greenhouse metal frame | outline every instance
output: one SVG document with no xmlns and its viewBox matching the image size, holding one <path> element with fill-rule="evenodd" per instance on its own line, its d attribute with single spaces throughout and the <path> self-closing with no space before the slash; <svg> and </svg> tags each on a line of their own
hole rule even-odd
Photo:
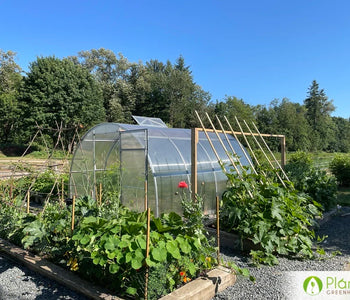
<svg viewBox="0 0 350 300">
<path fill-rule="evenodd" d="M 122 205 L 140 211 L 144 211 L 146 207 L 150 207 L 157 217 L 164 212 L 182 212 L 181 203 L 182 197 L 190 197 L 191 185 L 191 129 L 168 128 L 159 118 L 134 117 L 138 125 L 115 123 L 102 123 L 90 129 L 82 138 L 73 155 L 70 173 L 70 196 L 79 196 L 90 195 L 96 198 L 98 185 L 102 183 L 106 178 L 114 185 L 120 187 Z M 198 194 L 203 197 L 205 213 L 214 213 L 216 208 L 216 196 L 220 197 L 226 189 L 227 179 L 217 158 L 204 132 L 198 132 L 197 158 L 197 178 Z M 209 132 L 210 139 L 226 168 L 230 169 L 230 160 L 220 142 L 224 143 L 227 149 L 233 147 L 238 155 L 241 165 L 248 166 L 247 153 L 235 138 L 230 134 L 227 140 L 223 134 L 219 132 L 222 142 L 214 132 Z M 182 189 L 177 186 L 180 181 L 184 181 L 189 184 L 189 189 Z M 147 194 L 147 202 L 145 205 L 145 194 Z"/>
</svg>

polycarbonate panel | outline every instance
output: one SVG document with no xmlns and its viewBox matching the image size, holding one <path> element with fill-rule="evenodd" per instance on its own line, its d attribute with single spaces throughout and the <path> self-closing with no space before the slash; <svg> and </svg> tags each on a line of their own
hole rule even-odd
<svg viewBox="0 0 350 300">
<path fill-rule="evenodd" d="M 156 127 L 160 127 L 167 128 L 167 125 L 159 118 L 155 118 L 136 116 L 132 116 L 134 119 L 138 124 L 138 125 L 143 126 Z"/>
<path fill-rule="evenodd" d="M 103 123 L 93 128 L 86 133 L 77 147 L 73 156 L 70 173 L 70 196 L 77 195 L 77 196 L 86 195 L 94 195 L 96 189 L 96 185 L 101 181 L 101 172 L 105 167 L 106 159 L 111 148 L 119 134 L 120 125 L 113 123 Z"/>
<path fill-rule="evenodd" d="M 189 189 L 182 190 L 177 187 L 180 181 L 186 181 L 189 185 L 191 172 L 191 131 L 187 129 L 178 129 L 110 123 L 105 123 L 92 128 L 84 137 L 82 141 L 78 146 L 73 157 L 71 169 L 70 192 L 72 196 L 76 189 L 78 195 L 93 193 L 95 184 L 106 178 L 106 174 L 112 177 L 113 184 L 122 190 L 122 203 L 133 209 L 140 210 L 144 209 L 145 180 L 148 175 L 148 204 L 157 216 L 163 212 L 175 211 L 181 213 L 181 198 L 179 194 Z M 215 212 L 216 203 L 215 196 L 221 197 L 226 188 L 227 179 L 223 172 L 216 156 L 204 132 L 199 132 L 199 140 L 197 150 L 198 192 L 204 199 L 205 212 L 210 213 Z M 232 169 L 231 162 L 226 153 L 236 152 L 244 166 L 249 164 L 237 141 L 230 135 L 219 134 L 220 140 L 214 132 L 207 132 L 220 158 L 225 164 L 227 169 Z M 147 176 L 146 167 L 150 171 Z M 148 144 L 148 152 L 145 151 Z"/>
<path fill-rule="evenodd" d="M 169 176 L 175 174 L 186 174 L 185 164 L 178 150 L 171 141 L 167 138 L 155 138 L 149 137 L 149 153 L 152 170 L 155 177 L 162 176 Z"/>
<path fill-rule="evenodd" d="M 147 164 L 146 160 L 147 154 L 147 130 L 142 129 L 140 130 L 135 130 L 120 132 L 120 149 L 121 171 L 121 187 L 122 185 L 121 197 L 123 205 L 140 212 L 145 210 L 145 186 L 147 179 Z"/>
</svg>

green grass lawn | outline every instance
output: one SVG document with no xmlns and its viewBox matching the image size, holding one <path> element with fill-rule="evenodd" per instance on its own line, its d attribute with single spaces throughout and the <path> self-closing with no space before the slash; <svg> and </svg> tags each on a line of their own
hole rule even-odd
<svg viewBox="0 0 350 300">
<path fill-rule="evenodd" d="M 346 206 L 350 206 L 350 187 L 340 187 L 338 190 L 338 204 L 341 205 Z"/>
</svg>

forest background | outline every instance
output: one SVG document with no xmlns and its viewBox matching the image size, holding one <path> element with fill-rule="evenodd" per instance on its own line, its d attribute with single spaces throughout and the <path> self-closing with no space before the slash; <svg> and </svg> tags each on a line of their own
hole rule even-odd
<svg viewBox="0 0 350 300">
<path fill-rule="evenodd" d="M 184 57 L 179 56 L 175 62 L 152 60 L 145 62 L 130 62 L 121 53 L 117 54 L 110 50 L 101 48 L 80 52 L 76 55 L 60 59 L 54 56 L 46 57 L 39 57 L 29 65 L 28 70 L 25 74 L 16 62 L 16 52 L 0 50 L 0 129 L 0 145 L 27 145 L 39 128 L 47 129 L 42 139 L 50 141 L 53 145 L 56 140 L 57 128 L 61 128 L 63 144 L 59 146 L 68 149 L 75 131 L 82 133 L 94 125 L 103 122 L 133 123 L 131 115 L 161 118 L 169 127 L 190 128 L 200 126 L 193 111 L 197 110 L 201 116 L 206 112 L 214 119 L 215 114 L 221 117 L 226 116 L 231 123 L 235 124 L 234 117 L 251 122 L 255 122 L 261 133 L 284 134 L 288 151 L 309 151 L 350 152 L 350 119 L 333 116 L 334 106 L 316 80 L 312 80 L 309 88 L 305 93 L 303 104 L 291 102 L 288 98 L 273 99 L 269 105 L 250 105 L 237 97 L 228 95 L 222 100 L 212 101 L 210 92 L 204 91 L 200 85 L 195 82 L 190 67 L 186 65 Z M 40 136 L 36 141 L 40 145 Z"/>
</svg>

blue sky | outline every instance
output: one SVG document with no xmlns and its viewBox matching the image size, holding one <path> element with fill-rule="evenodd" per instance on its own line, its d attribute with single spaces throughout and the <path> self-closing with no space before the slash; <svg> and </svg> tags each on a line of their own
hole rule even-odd
<svg viewBox="0 0 350 300">
<path fill-rule="evenodd" d="M 212 95 L 212 100 L 223 100 L 226 95 L 241 98 L 248 104 L 269 104 L 273 99 L 287 97 L 290 101 L 303 103 L 312 80 L 316 80 L 329 98 L 334 100 L 336 110 L 332 115 L 350 118 L 350 0 L 309 0 L 279 1 L 191 0 L 167 0 L 131 1 L 107 0 L 103 1 L 79 0 L 44 1 L 38 0 L 9 1 L 0 0 L 0 49 L 17 51 L 17 61 L 23 69 L 27 69 L 30 62 L 35 61 L 37 56 L 47 56 L 54 55 L 60 58 L 76 54 L 82 50 L 105 48 L 124 55 L 132 62 L 140 61 L 145 62 L 151 59 L 174 62 L 181 54 L 192 71 L 195 82 Z"/>
</svg>

